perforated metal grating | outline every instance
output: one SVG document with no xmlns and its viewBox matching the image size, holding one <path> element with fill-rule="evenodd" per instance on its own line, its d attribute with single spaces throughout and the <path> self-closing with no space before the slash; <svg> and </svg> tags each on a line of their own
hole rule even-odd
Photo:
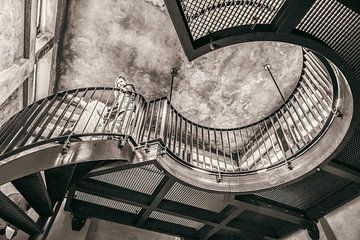
<svg viewBox="0 0 360 240">
<path fill-rule="evenodd" d="M 187 219 L 171 215 L 155 211 L 153 212 L 152 212 L 149 218 L 151 218 L 155 219 L 172 223 L 189 227 L 196 229 L 199 229 L 205 225 L 202 223 Z"/>
<path fill-rule="evenodd" d="M 75 191 L 74 199 L 80 200 L 86 202 L 95 204 L 111 208 L 130 213 L 137 214 L 141 211 L 142 208 L 132 205 L 120 202 L 105 198 L 77 191 L 76 193 Z"/>
<path fill-rule="evenodd" d="M 358 45 L 360 40 L 360 15 L 335 0 L 317 0 L 308 13 L 304 17 L 296 29 L 298 29 L 308 33 L 318 38 L 327 44 L 337 52 L 353 69 L 358 78 L 360 77 L 360 49 Z"/>
<path fill-rule="evenodd" d="M 258 226 L 261 226 L 270 228 L 279 229 L 283 226 L 289 223 L 272 217 L 267 216 L 257 213 L 249 211 L 244 211 L 243 213 L 230 223 L 231 226 L 233 222 L 238 221 L 245 222 L 249 222 L 254 224 Z"/>
<path fill-rule="evenodd" d="M 172 201 L 208 210 L 215 212 L 219 212 L 225 208 L 228 204 L 225 199 L 225 195 L 213 193 L 210 193 L 191 188 L 178 183 L 175 183 L 174 185 L 166 195 L 165 198 Z"/>
<path fill-rule="evenodd" d="M 325 172 L 317 172 L 312 175 L 300 181 L 290 185 L 273 189 L 259 193 L 254 194 L 261 197 L 262 197 L 288 205 L 294 207 L 305 210 L 312 206 L 325 197 L 349 183 L 348 181 Z"/>
<path fill-rule="evenodd" d="M 108 183 L 114 185 L 129 189 L 147 194 L 152 195 L 156 188 L 164 177 L 164 173 L 159 170 L 156 166 L 152 165 L 148 165 L 140 167 L 106 174 L 93 177 L 92 178 L 96 180 Z"/>
<path fill-rule="evenodd" d="M 355 130 L 349 141 L 341 152 L 335 157 L 336 159 L 341 161 L 360 169 L 360 150 L 359 146 L 360 138 L 360 124 Z"/>
<path fill-rule="evenodd" d="M 285 0 L 181 0 L 180 2 L 193 38 L 195 40 L 212 32 L 216 32 L 222 30 L 237 26 L 259 24 L 270 24 L 271 22 L 282 5 Z"/>
</svg>

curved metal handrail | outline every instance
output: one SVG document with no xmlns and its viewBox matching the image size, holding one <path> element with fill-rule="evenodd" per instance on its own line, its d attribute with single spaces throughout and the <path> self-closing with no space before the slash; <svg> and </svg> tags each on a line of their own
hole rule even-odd
<svg viewBox="0 0 360 240">
<path fill-rule="evenodd" d="M 124 92 L 118 89 L 102 87 L 84 88 L 61 92 L 41 100 L 27 107 L 10 119 L 0 130 L 0 160 L 23 149 L 44 143 L 55 142 L 63 144 L 73 141 L 81 141 L 111 139 L 123 139 L 125 135 L 131 137 L 134 145 L 146 146 L 149 142 L 161 139 L 168 152 L 181 162 L 192 167 L 206 170 L 210 173 L 236 173 L 246 174 L 277 166 L 286 163 L 291 168 L 291 161 L 316 143 L 323 133 L 330 125 L 336 114 L 333 110 L 338 95 L 336 79 L 330 77 L 329 68 L 312 52 L 304 50 L 304 66 L 303 73 L 297 87 L 292 95 L 282 107 L 266 118 L 256 123 L 246 126 L 229 129 L 218 129 L 205 127 L 192 122 L 184 117 L 174 109 L 166 97 L 147 102 L 141 95 L 133 92 Z"/>
</svg>

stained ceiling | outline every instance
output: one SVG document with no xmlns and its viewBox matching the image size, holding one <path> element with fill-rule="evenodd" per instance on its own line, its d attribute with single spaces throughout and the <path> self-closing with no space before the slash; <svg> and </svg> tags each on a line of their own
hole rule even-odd
<svg viewBox="0 0 360 240">
<path fill-rule="evenodd" d="M 170 85 L 170 69 L 175 66 L 179 71 L 174 83 L 173 103 L 177 110 L 192 121 L 208 126 L 225 128 L 241 126 L 254 122 L 278 108 L 281 104 L 281 98 L 263 65 L 270 64 L 275 77 L 284 95 L 289 96 L 293 90 L 301 73 L 302 63 L 302 52 L 300 47 L 281 43 L 262 42 L 241 44 L 214 51 L 189 63 L 185 56 L 167 11 L 162 0 L 116 1 L 76 0 L 70 0 L 69 5 L 61 65 L 61 78 L 57 87 L 62 90 L 88 86 L 112 86 L 117 75 L 125 75 L 130 83 L 134 84 L 138 92 L 148 99 L 169 95 Z"/>
</svg>

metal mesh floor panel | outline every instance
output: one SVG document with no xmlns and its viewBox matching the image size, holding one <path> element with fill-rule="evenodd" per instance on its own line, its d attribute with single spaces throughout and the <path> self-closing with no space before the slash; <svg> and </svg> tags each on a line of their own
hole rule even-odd
<svg viewBox="0 0 360 240">
<path fill-rule="evenodd" d="M 312 206 L 325 197 L 337 190 L 348 184 L 348 181 L 325 172 L 317 172 L 312 175 L 300 181 L 290 185 L 282 187 L 275 188 L 270 190 L 255 194 L 255 195 L 288 205 L 294 207 L 305 210 Z"/>
<path fill-rule="evenodd" d="M 93 177 L 92 178 L 96 180 L 108 183 L 114 185 L 129 189 L 147 194 L 152 195 L 156 188 L 164 177 L 164 174 L 156 166 L 152 165 L 147 165 L 140 167 L 126 170 L 115 172 L 105 174 Z"/>
<path fill-rule="evenodd" d="M 341 161 L 360 169 L 360 150 L 359 146 L 360 138 L 360 126 L 357 126 L 351 138 L 342 151 L 335 157 L 336 159 Z"/>
<path fill-rule="evenodd" d="M 358 45 L 360 38 L 360 15 L 335 0 L 317 0 L 310 10 L 305 16 L 297 27 L 297 29 L 304 31 L 313 35 L 327 44 L 336 51 L 337 51 L 342 58 L 350 64 L 357 75 L 357 77 L 360 77 L 360 49 Z"/>
<path fill-rule="evenodd" d="M 285 0 L 252 0 L 248 1 L 240 0 L 180 0 L 181 6 L 187 21 L 190 30 L 194 40 L 198 39 L 210 33 L 226 29 L 237 26 L 259 24 L 270 24 L 271 22 L 282 5 Z"/>
<path fill-rule="evenodd" d="M 225 196 L 221 194 L 211 193 L 206 192 L 191 188 L 183 185 L 179 183 L 175 183 L 173 187 L 170 190 L 165 197 L 165 199 L 193 206 L 199 208 L 204 209 L 215 212 L 219 212 L 225 208 L 228 204 L 225 200 Z"/>
<path fill-rule="evenodd" d="M 276 229 L 278 229 L 287 224 L 289 223 L 272 217 L 267 216 L 253 212 L 249 211 L 245 211 L 239 216 L 234 220 L 237 221 L 235 220 L 256 224 L 254 225 L 261 226 Z"/>
<path fill-rule="evenodd" d="M 95 204 L 103 206 L 130 213 L 137 214 L 141 211 L 142 208 L 132 205 L 120 202 L 105 198 L 89 194 L 82 192 L 76 191 L 74 197 L 74 199 L 80 200 L 86 202 Z"/>
<path fill-rule="evenodd" d="M 172 223 L 189 227 L 196 229 L 199 229 L 205 225 L 202 223 L 187 219 L 171 215 L 155 211 L 153 212 L 152 212 L 149 218 L 151 218 L 155 219 Z"/>
</svg>

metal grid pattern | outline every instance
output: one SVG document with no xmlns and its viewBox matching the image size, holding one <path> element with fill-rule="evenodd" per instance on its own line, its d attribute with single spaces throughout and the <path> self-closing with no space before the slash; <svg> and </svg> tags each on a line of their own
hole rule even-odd
<svg viewBox="0 0 360 240">
<path fill-rule="evenodd" d="M 233 27 L 245 25 L 264 24 L 270 24 L 285 0 L 215 0 L 180 0 L 181 6 L 184 13 L 191 33 L 194 40 L 196 40 L 212 32 L 215 32 Z"/>
<path fill-rule="evenodd" d="M 348 184 L 348 181 L 325 172 L 316 172 L 316 173 L 302 180 L 291 185 L 272 189 L 270 190 L 255 194 L 255 195 L 285 204 L 294 207 L 304 210 L 308 209 L 314 205 L 319 201 L 330 194 Z"/>
<path fill-rule="evenodd" d="M 359 146 L 360 138 L 360 124 L 355 130 L 351 138 L 348 142 L 344 148 L 335 158 L 345 163 L 360 169 L 360 150 Z"/>
<path fill-rule="evenodd" d="M 165 198 L 166 199 L 176 202 L 207 210 L 215 212 L 219 212 L 225 208 L 228 204 L 225 199 L 225 195 L 222 194 L 210 193 L 202 191 L 192 188 L 186 186 L 179 183 L 175 183 L 174 185 L 166 195 Z"/>
<path fill-rule="evenodd" d="M 130 169 L 117 172 L 114 172 L 93 177 L 91 178 L 93 179 L 111 184 L 139 192 L 146 193 L 144 194 L 152 195 L 155 190 L 165 175 L 158 169 L 154 164 L 144 166 Z"/>
<path fill-rule="evenodd" d="M 80 200 L 86 202 L 95 204 L 110 208 L 116 209 L 122 211 L 134 214 L 138 214 L 141 210 L 142 208 L 132 205 L 120 202 L 105 198 L 89 194 L 82 192 L 76 191 L 74 197 L 74 199 Z"/>
<path fill-rule="evenodd" d="M 193 228 L 198 230 L 199 229 L 204 226 L 204 224 L 199 222 L 183 218 L 171 215 L 168 214 L 155 211 L 151 213 L 152 214 L 148 217 L 155 219 L 172 223 L 179 225 L 183 225 L 184 226 Z"/>
<path fill-rule="evenodd" d="M 247 222 L 252 223 L 258 226 L 266 227 L 270 228 L 279 229 L 286 224 L 288 224 L 288 222 L 282 220 L 267 216 L 257 213 L 249 211 L 245 211 L 232 222 L 236 221 Z"/>
<path fill-rule="evenodd" d="M 357 13 L 335 0 L 317 0 L 310 10 L 305 16 L 297 27 L 298 29 L 308 33 L 318 38 L 337 52 L 353 69 L 358 78 L 360 77 L 360 50 L 359 46 L 360 36 L 360 17 Z"/>
</svg>

